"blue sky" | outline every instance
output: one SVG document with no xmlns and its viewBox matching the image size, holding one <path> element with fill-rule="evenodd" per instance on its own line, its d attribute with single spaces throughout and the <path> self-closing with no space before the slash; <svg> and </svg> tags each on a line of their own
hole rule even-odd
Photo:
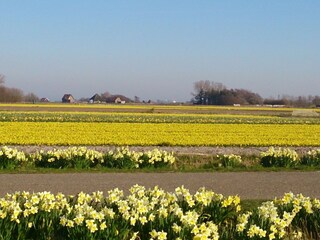
<svg viewBox="0 0 320 240">
<path fill-rule="evenodd" d="M 320 95 L 320 1 L 316 0 L 246 0 L 239 1 L 189 0 L 136 0 L 128 1 L 86 0 L 57 0 L 53 1 L 33 0 L 0 0 L 0 27 L 1 31 L 0 44 L 0 73 L 6 75 L 6 85 L 22 89 L 25 93 L 34 92 L 40 97 L 48 97 L 53 100 L 60 100 L 64 93 L 72 93 L 75 98 L 86 97 L 107 91 L 113 94 L 123 94 L 132 98 L 138 95 L 141 99 L 186 101 L 192 98 L 193 83 L 199 80 L 208 80 L 222 83 L 229 88 L 244 88 L 258 93 L 264 97 L 288 95 Z"/>
</svg>

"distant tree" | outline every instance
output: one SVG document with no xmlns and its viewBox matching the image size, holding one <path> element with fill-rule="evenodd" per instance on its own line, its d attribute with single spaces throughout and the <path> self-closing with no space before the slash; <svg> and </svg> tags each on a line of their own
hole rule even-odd
<svg viewBox="0 0 320 240">
<path fill-rule="evenodd" d="M 22 102 L 24 95 L 22 90 L 15 88 L 6 88 L 6 97 L 5 102 L 13 102 L 11 103 L 18 102 Z"/>
<path fill-rule="evenodd" d="M 5 76 L 2 74 L 0 74 L 0 85 L 5 83 Z"/>
<path fill-rule="evenodd" d="M 202 89 L 200 89 L 198 93 L 195 95 L 194 99 L 194 103 L 197 104 L 202 105 L 206 104 L 207 97 L 204 90 Z"/>
<path fill-rule="evenodd" d="M 1 85 L 0 86 L 0 102 L 6 102 L 6 92 L 7 88 L 5 86 Z"/>
<path fill-rule="evenodd" d="M 221 83 L 217 83 L 206 80 L 202 80 L 194 83 L 194 87 L 195 93 L 193 93 L 194 97 L 193 101 L 195 104 L 206 105 L 223 105 L 244 104 L 262 104 L 263 100 L 260 95 L 244 89 L 228 89 Z"/>
<path fill-rule="evenodd" d="M 5 76 L 2 74 L 0 74 L 0 102 L 21 102 L 23 99 L 24 95 L 22 90 L 15 88 L 9 88 L 4 85 L 5 81 Z"/>
<path fill-rule="evenodd" d="M 320 106 L 320 95 L 319 97 L 318 95 L 314 97 L 312 101 L 313 104 L 317 106 Z"/>
<path fill-rule="evenodd" d="M 220 94 L 220 92 L 226 89 L 226 87 L 221 83 L 217 83 L 212 81 L 206 80 L 201 80 L 194 83 L 194 88 L 195 92 L 192 94 L 194 97 L 194 103 L 203 105 L 210 104 L 217 104 L 217 99 Z"/>
<path fill-rule="evenodd" d="M 107 91 L 105 91 L 105 92 L 100 94 L 101 100 L 101 102 L 105 102 L 107 98 L 111 97 L 113 95 L 111 94 Z"/>
<path fill-rule="evenodd" d="M 307 97 L 303 96 L 299 96 L 295 102 L 294 101 L 294 106 L 299 107 L 307 107 L 310 105 L 310 101 L 309 103 Z"/>
<path fill-rule="evenodd" d="M 81 97 L 79 100 L 79 102 L 88 102 L 89 100 L 89 98 L 87 97 Z"/>
<path fill-rule="evenodd" d="M 287 104 L 284 105 L 289 105 L 295 107 L 302 107 L 304 108 L 309 107 L 316 106 L 320 104 L 320 96 L 314 96 L 311 95 L 307 96 L 297 96 L 299 97 L 291 96 L 285 96 L 281 98 L 284 99 L 284 97 L 287 101 Z"/>
<path fill-rule="evenodd" d="M 24 101 L 26 102 L 30 102 L 34 103 L 35 102 L 39 102 L 40 99 L 39 98 L 36 94 L 32 93 L 29 93 L 24 96 Z"/>
<path fill-rule="evenodd" d="M 0 74 L 0 102 L 4 102 L 6 97 L 5 95 L 6 91 L 6 87 L 4 86 L 5 80 L 5 76 L 2 74 Z"/>
<path fill-rule="evenodd" d="M 136 103 L 140 103 L 141 102 L 139 97 L 138 96 L 134 96 L 134 102 Z"/>
<path fill-rule="evenodd" d="M 270 99 L 265 99 L 263 102 L 263 104 L 268 105 L 289 105 L 289 101 L 287 99 L 283 98 L 282 99 L 278 99 L 268 98 Z"/>
<path fill-rule="evenodd" d="M 222 91 L 221 92 L 218 98 L 217 105 L 230 105 L 239 104 L 243 105 L 244 104 L 248 104 L 246 100 L 239 95 L 238 94 L 237 90 L 235 90 L 231 89 L 231 90 L 226 89 Z"/>
<path fill-rule="evenodd" d="M 236 94 L 239 99 L 243 99 L 244 103 L 241 104 L 248 104 L 252 105 L 261 104 L 263 103 L 263 99 L 262 98 L 259 94 L 251 92 L 251 91 L 243 89 L 236 89 Z"/>
<path fill-rule="evenodd" d="M 218 92 L 223 90 L 227 88 L 221 83 L 219 83 L 207 80 L 201 80 L 194 83 L 194 88 L 197 94 L 201 89 L 202 91 L 209 93 L 207 92 L 214 91 L 218 91 Z"/>
</svg>

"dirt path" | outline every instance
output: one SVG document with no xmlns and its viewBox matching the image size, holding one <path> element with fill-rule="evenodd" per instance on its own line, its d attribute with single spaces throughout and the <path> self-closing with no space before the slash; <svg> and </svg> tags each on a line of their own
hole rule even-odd
<svg viewBox="0 0 320 240">
<path fill-rule="evenodd" d="M 193 193 L 201 187 L 205 187 L 223 195 L 233 195 L 237 194 L 243 199 L 272 199 L 275 197 L 281 197 L 286 192 L 301 193 L 306 196 L 320 198 L 320 171 L 314 172 L 267 172 L 211 173 L 86 173 L 52 174 L 0 174 L 0 196 L 17 191 L 27 191 L 34 192 L 41 191 L 62 192 L 66 194 L 75 194 L 81 191 L 89 193 L 99 190 L 104 192 L 117 187 L 128 193 L 128 189 L 135 184 L 143 185 L 149 188 L 157 185 L 167 191 L 174 191 L 175 188 L 183 185 Z"/>
</svg>

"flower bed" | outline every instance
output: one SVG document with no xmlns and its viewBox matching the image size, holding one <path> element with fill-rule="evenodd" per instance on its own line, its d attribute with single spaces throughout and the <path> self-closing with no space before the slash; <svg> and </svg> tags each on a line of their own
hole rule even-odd
<svg viewBox="0 0 320 240">
<path fill-rule="evenodd" d="M 104 153 L 83 147 L 72 147 L 65 149 L 55 149 L 47 151 L 40 150 L 33 153 L 27 154 L 14 148 L 9 148 L 5 146 L 0 149 L 0 169 L 12 169 L 26 165 L 47 168 L 67 168 L 86 169 L 99 166 L 113 168 L 124 168 L 128 169 L 137 168 L 144 168 L 149 167 L 156 168 L 168 166 L 174 164 L 175 158 L 172 153 L 157 149 L 149 150 L 151 151 L 140 152 L 130 151 L 127 147 L 117 148 L 113 151 L 109 151 Z"/>
<path fill-rule="evenodd" d="M 31 193 L 27 192 L 17 192 L 13 194 L 8 194 L 0 200 L 0 239 L 314 239 L 320 236 L 320 201 L 316 199 L 311 199 L 300 194 L 296 195 L 289 193 L 285 194 L 283 198 L 265 202 L 261 206 L 250 211 L 242 211 L 239 196 L 224 196 L 202 188 L 193 195 L 183 186 L 176 188 L 175 193 L 167 192 L 157 187 L 148 190 L 144 186 L 135 185 L 130 190 L 130 194 L 125 196 L 122 190 L 116 188 L 110 191 L 105 195 L 101 192 L 96 192 L 89 194 L 82 192 L 74 196 L 66 196 L 60 193 L 55 195 L 48 192 Z"/>
<path fill-rule="evenodd" d="M 144 151 L 135 151 L 131 150 L 127 147 L 117 148 L 104 152 L 91 149 L 84 147 L 73 147 L 48 150 L 38 150 L 32 153 L 26 153 L 15 148 L 10 148 L 5 146 L 0 149 L 0 169 L 14 169 L 22 167 L 27 167 L 56 168 L 60 169 L 65 168 L 86 169 L 100 167 L 108 168 L 127 169 L 156 168 L 168 168 L 172 167 L 176 164 L 177 160 L 174 153 L 163 150 L 155 149 Z M 267 151 L 261 152 L 259 161 L 255 161 L 256 157 L 253 159 L 254 164 L 259 164 L 264 167 L 292 167 L 303 166 L 320 167 L 320 149 L 309 150 L 305 155 L 299 155 L 295 150 L 287 148 L 277 148 L 271 147 Z M 218 162 L 217 166 L 227 168 L 231 168 L 244 167 L 244 161 L 240 155 L 232 154 L 220 154 L 215 157 Z"/>
</svg>

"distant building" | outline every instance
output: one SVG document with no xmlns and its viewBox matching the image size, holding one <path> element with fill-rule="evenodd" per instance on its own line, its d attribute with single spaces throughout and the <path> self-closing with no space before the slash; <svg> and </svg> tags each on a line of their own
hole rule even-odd
<svg viewBox="0 0 320 240">
<path fill-rule="evenodd" d="M 100 103 L 102 100 L 101 96 L 98 94 L 96 94 L 90 98 L 88 102 L 91 103 Z"/>
<path fill-rule="evenodd" d="M 75 101 L 74 97 L 70 94 L 64 94 L 64 96 L 62 98 L 62 102 L 65 103 L 74 103 Z"/>
<path fill-rule="evenodd" d="M 110 103 L 123 104 L 130 102 L 132 102 L 132 100 L 122 95 L 113 95 L 111 96 L 106 98 L 106 103 Z"/>
<path fill-rule="evenodd" d="M 49 102 L 51 101 L 47 98 L 42 98 L 41 97 L 40 102 Z"/>
</svg>

